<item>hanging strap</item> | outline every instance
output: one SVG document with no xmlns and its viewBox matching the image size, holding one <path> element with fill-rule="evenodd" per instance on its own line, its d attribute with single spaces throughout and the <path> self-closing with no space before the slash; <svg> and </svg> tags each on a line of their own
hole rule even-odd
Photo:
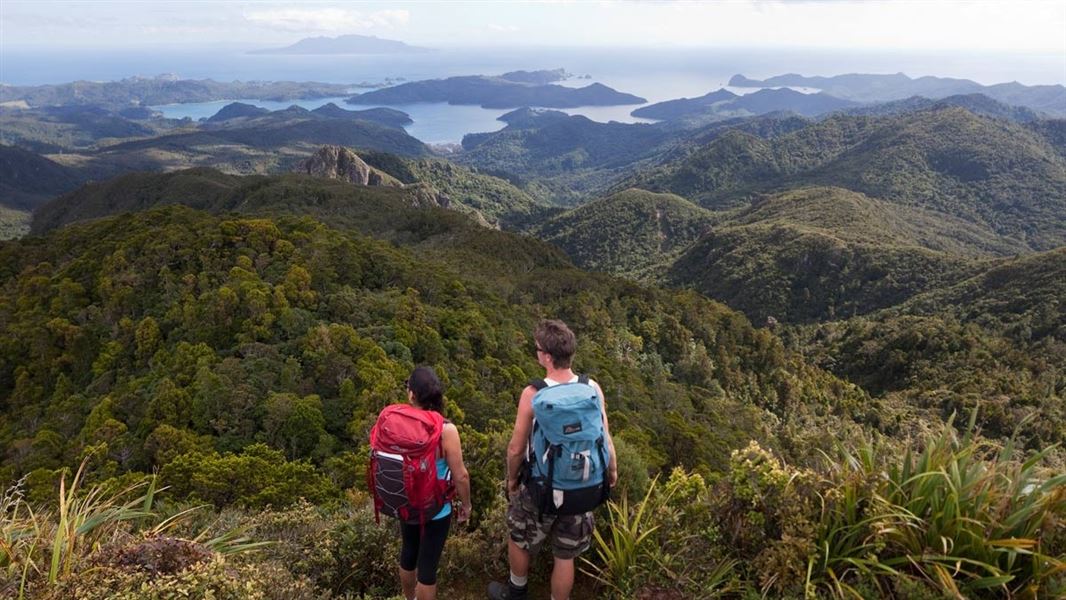
<svg viewBox="0 0 1066 600">
<path fill-rule="evenodd" d="M 558 453 L 561 453 L 561 446 L 554 446 L 550 446 L 547 452 L 548 458 L 547 475 L 545 484 L 542 490 L 542 494 L 538 509 L 538 521 L 542 519 L 545 510 L 549 502 L 553 502 L 554 490 L 553 483 L 555 463 L 555 459 Z"/>
<path fill-rule="evenodd" d="M 383 502 L 378 493 L 376 483 L 374 477 L 378 464 L 378 459 L 375 452 L 371 451 L 370 460 L 367 471 L 367 485 L 373 496 L 373 500 L 376 524 L 380 526 L 380 510 Z"/>
<path fill-rule="evenodd" d="M 609 467 L 604 454 L 604 447 L 605 445 L 602 437 L 597 440 L 597 451 L 599 455 L 600 461 L 603 466 L 604 471 L 603 475 L 601 503 L 605 503 L 609 500 L 610 496 Z"/>
</svg>

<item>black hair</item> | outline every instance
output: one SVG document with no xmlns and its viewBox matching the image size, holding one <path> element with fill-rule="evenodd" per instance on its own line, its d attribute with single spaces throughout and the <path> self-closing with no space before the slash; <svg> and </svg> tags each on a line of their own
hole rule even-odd
<svg viewBox="0 0 1066 600">
<path fill-rule="evenodd" d="M 428 367 L 418 367 L 411 374 L 406 383 L 407 389 L 413 392 L 415 402 L 419 408 L 443 413 L 443 385 L 433 370 Z"/>
</svg>

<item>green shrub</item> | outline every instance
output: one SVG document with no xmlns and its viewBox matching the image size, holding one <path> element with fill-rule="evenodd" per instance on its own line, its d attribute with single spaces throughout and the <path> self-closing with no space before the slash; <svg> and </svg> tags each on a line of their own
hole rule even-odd
<svg viewBox="0 0 1066 600">
<path fill-rule="evenodd" d="M 131 571 L 118 568 L 100 568 L 91 570 L 51 590 L 42 597 L 51 600 L 178 600 L 188 598 L 210 598 L 214 600 L 266 600 L 267 596 L 262 586 L 257 567 L 250 565 L 237 566 L 228 563 L 221 557 L 216 557 L 206 562 L 199 563 L 174 574 L 156 575 L 140 570 Z"/>
<path fill-rule="evenodd" d="M 234 504 L 253 507 L 290 505 L 303 498 L 318 504 L 340 496 L 339 491 L 329 479 L 318 473 L 310 463 L 299 461 L 286 461 L 282 452 L 261 444 L 254 444 L 245 448 L 241 454 L 193 453 L 180 455 L 162 469 L 161 478 L 169 488 L 168 493 L 174 497 L 194 499 L 211 503 L 218 507 Z"/>
<path fill-rule="evenodd" d="M 373 510 L 365 505 L 354 510 L 327 533 L 326 542 L 332 555 L 332 561 L 329 573 L 329 589 L 338 594 L 351 593 L 387 596 L 398 590 L 397 568 L 400 546 L 400 536 L 395 520 L 383 518 L 380 524 L 376 523 Z"/>
</svg>

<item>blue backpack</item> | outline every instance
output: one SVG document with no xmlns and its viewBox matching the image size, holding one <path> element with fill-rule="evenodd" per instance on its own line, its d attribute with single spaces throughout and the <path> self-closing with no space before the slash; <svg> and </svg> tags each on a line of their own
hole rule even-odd
<svg viewBox="0 0 1066 600">
<path fill-rule="evenodd" d="M 609 498 L 610 488 L 607 472 L 610 454 L 605 438 L 605 431 L 602 413 L 602 400 L 594 387 L 590 385 L 588 376 L 583 375 L 575 382 L 549 386 L 543 379 L 530 383 L 537 391 L 532 400 L 534 419 L 527 460 L 526 483 L 540 514 L 574 515 L 591 511 Z"/>
</svg>

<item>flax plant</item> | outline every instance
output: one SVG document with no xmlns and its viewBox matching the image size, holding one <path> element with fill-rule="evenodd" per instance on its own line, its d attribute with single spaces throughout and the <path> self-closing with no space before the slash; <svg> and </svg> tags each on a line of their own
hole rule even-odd
<svg viewBox="0 0 1066 600">
<path fill-rule="evenodd" d="M 23 497 L 19 484 L 0 495 L 0 568 L 5 577 L 0 583 L 0 595 L 23 599 L 30 582 L 39 579 L 52 586 L 76 572 L 81 562 L 104 545 L 133 533 L 145 538 L 161 536 L 187 521 L 193 514 L 207 506 L 193 506 L 151 525 L 156 518 L 155 507 L 158 491 L 155 476 L 116 490 L 99 485 L 82 489 L 87 459 L 81 463 L 68 486 L 66 473 L 61 475 L 55 511 L 34 509 Z M 192 540 L 223 556 L 261 549 L 270 542 L 253 542 L 238 529 L 211 536 L 206 529 Z"/>
<path fill-rule="evenodd" d="M 939 437 L 932 438 L 917 456 L 908 451 L 900 464 L 889 469 L 878 501 L 881 505 L 877 535 L 884 544 L 880 562 L 889 567 L 919 577 L 952 597 L 1039 597 L 1049 577 L 1066 569 L 1062 556 L 1050 555 L 1044 547 L 1044 537 L 1066 517 L 1066 473 L 1042 478 L 1038 467 L 1051 448 L 1040 451 L 1021 463 L 1013 459 L 1013 443 L 1006 444 L 998 453 L 973 439 L 973 420 L 961 441 L 949 422 Z"/>
<path fill-rule="evenodd" d="M 651 537 L 660 527 L 652 523 L 654 496 L 658 487 L 658 476 L 649 485 L 644 497 L 631 509 L 628 498 L 623 494 L 619 502 L 611 501 L 607 504 L 609 527 L 609 534 L 605 537 L 598 529 L 594 531 L 594 542 L 596 550 L 596 563 L 583 559 L 589 568 L 583 572 L 594 578 L 618 597 L 629 597 L 633 592 L 642 569 L 652 560 L 647 545 Z"/>
</svg>

